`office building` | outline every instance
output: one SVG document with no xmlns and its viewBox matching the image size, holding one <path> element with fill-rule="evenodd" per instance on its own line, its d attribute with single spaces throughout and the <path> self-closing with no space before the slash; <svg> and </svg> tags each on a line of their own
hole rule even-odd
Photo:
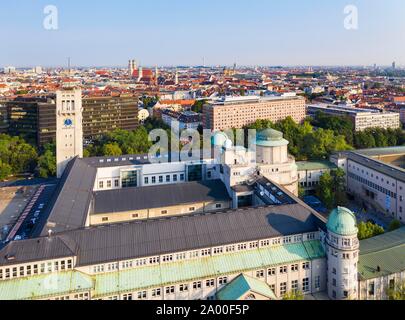
<svg viewBox="0 0 405 320">
<path fill-rule="evenodd" d="M 382 112 L 378 110 L 370 109 L 362 109 L 346 106 L 329 105 L 323 104 L 317 105 L 308 105 L 307 109 L 308 115 L 313 117 L 319 112 L 335 116 L 348 116 L 353 122 L 355 131 L 362 131 L 369 128 L 375 128 L 377 127 L 385 129 L 391 128 L 392 129 L 397 129 L 401 127 L 400 118 L 400 114 L 395 112 Z"/>
<path fill-rule="evenodd" d="M 55 141 L 56 137 L 56 104 L 54 95 L 47 96 L 27 97 L 20 97 L 10 101 L 5 102 L 8 126 L 7 132 L 11 135 L 19 135 L 24 137 L 31 142 L 41 146 Z M 135 130 L 138 126 L 138 98 L 133 96 L 106 96 L 98 97 L 87 96 L 82 98 L 83 131 L 84 139 L 88 141 L 100 135 L 117 129 L 130 130 Z"/>
<path fill-rule="evenodd" d="M 305 120 L 306 114 L 305 98 L 296 96 L 259 97 L 253 96 L 248 96 L 244 97 L 228 97 L 219 99 L 212 103 L 204 106 L 203 117 L 203 124 L 204 128 L 214 130 L 224 130 L 234 128 L 242 128 L 251 124 L 259 120 L 268 120 L 275 122 L 282 120 L 288 117 L 292 117 L 298 124 Z"/>
<path fill-rule="evenodd" d="M 331 157 L 331 161 L 346 171 L 347 183 L 347 191 L 361 201 L 365 208 L 371 208 L 374 210 L 390 216 L 400 221 L 405 222 L 405 178 L 404 169 L 405 147 L 393 147 L 388 148 L 361 150 L 350 152 L 343 152 L 337 153 Z"/>
</svg>

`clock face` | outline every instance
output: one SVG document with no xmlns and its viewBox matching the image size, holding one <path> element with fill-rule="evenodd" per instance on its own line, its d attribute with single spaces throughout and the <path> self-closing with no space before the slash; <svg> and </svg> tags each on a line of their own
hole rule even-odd
<svg viewBox="0 0 405 320">
<path fill-rule="evenodd" d="M 64 121 L 64 125 L 67 127 L 71 127 L 73 125 L 73 121 L 71 119 L 67 119 Z"/>
</svg>

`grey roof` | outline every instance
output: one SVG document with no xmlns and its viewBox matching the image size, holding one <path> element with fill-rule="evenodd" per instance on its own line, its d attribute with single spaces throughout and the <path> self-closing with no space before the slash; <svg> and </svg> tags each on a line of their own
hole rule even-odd
<svg viewBox="0 0 405 320">
<path fill-rule="evenodd" d="M 64 243 L 69 243 L 68 248 L 75 248 L 78 266 L 83 266 L 123 260 L 140 258 L 171 253 L 257 240 L 318 231 L 320 221 L 310 210 L 300 204 L 291 204 L 282 206 L 251 208 L 214 214 L 203 214 L 191 216 L 185 216 L 156 220 L 134 222 L 81 229 L 53 235 L 51 239 L 61 239 Z M 41 241 L 35 240 L 13 241 L 0 251 L 0 265 L 15 264 L 26 262 L 36 256 L 36 261 L 62 255 L 72 255 L 65 247 L 55 246 L 48 250 L 49 245 L 46 238 L 42 238 Z M 14 261 L 9 261 L 4 257 L 11 251 L 15 257 Z"/>
<path fill-rule="evenodd" d="M 392 178 L 400 181 L 405 183 L 405 170 L 402 169 L 396 166 L 391 165 L 374 159 L 362 154 L 354 152 L 349 152 L 347 156 L 348 159 L 362 165 L 364 165 L 376 171 L 386 175 Z"/>
<path fill-rule="evenodd" d="M 81 159 L 75 158 L 70 162 L 63 175 L 56 192 L 52 200 L 52 208 L 46 225 L 42 231 L 41 235 L 46 235 L 49 231 L 60 232 L 84 227 L 86 221 L 94 185 L 95 177 L 97 172 L 96 168 L 89 165 Z"/>
<path fill-rule="evenodd" d="M 163 185 L 135 188 L 131 188 L 94 192 L 94 202 L 92 214 L 101 214 L 119 212 L 123 212 L 153 208 L 158 208 L 174 206 L 181 204 L 204 202 L 227 201 L 232 201 L 225 186 L 221 180 L 211 180 L 213 181 L 191 182 L 177 184 Z"/>
</svg>

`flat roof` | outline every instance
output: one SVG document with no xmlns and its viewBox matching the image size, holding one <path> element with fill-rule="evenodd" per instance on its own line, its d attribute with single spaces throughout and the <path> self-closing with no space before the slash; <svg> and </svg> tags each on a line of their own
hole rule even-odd
<svg viewBox="0 0 405 320">
<path fill-rule="evenodd" d="M 337 169 L 337 166 L 331 162 L 329 161 L 298 161 L 300 162 L 296 162 L 297 168 L 298 166 L 298 171 L 302 171 L 306 170 L 310 171 L 317 170 L 331 169 L 329 170 Z"/>
<path fill-rule="evenodd" d="M 126 212 L 136 210 L 159 208 L 191 203 L 223 201 L 232 201 L 225 186 L 221 180 L 212 180 L 210 181 L 190 182 L 175 184 L 132 188 L 128 188 L 113 190 L 95 192 L 93 200 L 94 201 L 92 214 L 102 214 L 118 212 Z"/>
<path fill-rule="evenodd" d="M 377 160 L 365 155 L 358 153 L 354 152 L 350 152 L 346 155 L 348 159 L 357 163 L 365 166 L 376 171 L 386 175 L 394 179 L 405 183 L 405 170 L 399 167 Z"/>
</svg>

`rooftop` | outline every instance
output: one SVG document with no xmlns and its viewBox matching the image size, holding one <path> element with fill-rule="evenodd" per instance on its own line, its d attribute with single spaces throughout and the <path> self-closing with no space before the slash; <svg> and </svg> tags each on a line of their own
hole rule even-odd
<svg viewBox="0 0 405 320">
<path fill-rule="evenodd" d="M 135 188 L 129 188 L 96 192 L 94 194 L 94 209 L 92 214 L 101 214 L 117 212 L 127 212 L 133 210 L 137 210 L 159 208 L 173 206 L 190 203 L 222 201 L 231 201 L 226 188 L 221 180 L 211 180 L 213 181 L 191 182 L 177 184 L 163 185 Z"/>
<path fill-rule="evenodd" d="M 77 266 L 94 265 L 112 261 L 121 261 L 213 247 L 237 243 L 246 242 L 318 231 L 322 222 L 319 217 L 315 216 L 310 209 L 300 204 L 285 205 L 255 208 L 249 208 L 213 214 L 198 214 L 191 216 L 182 216 L 156 220 L 130 222 L 68 231 L 48 237 L 10 242 L 0 251 L 0 265 L 13 265 L 26 262 L 45 260 L 55 257 L 72 256 L 71 251 L 77 254 Z M 6 257 L 11 255 L 15 258 L 11 262 Z M 68 244 L 69 251 L 61 244 Z M 46 249 L 51 245 L 52 249 Z"/>
<path fill-rule="evenodd" d="M 359 273 L 362 280 L 372 279 L 391 274 L 401 272 L 405 270 L 405 226 L 395 231 L 365 240 L 360 241 Z"/>
</svg>

